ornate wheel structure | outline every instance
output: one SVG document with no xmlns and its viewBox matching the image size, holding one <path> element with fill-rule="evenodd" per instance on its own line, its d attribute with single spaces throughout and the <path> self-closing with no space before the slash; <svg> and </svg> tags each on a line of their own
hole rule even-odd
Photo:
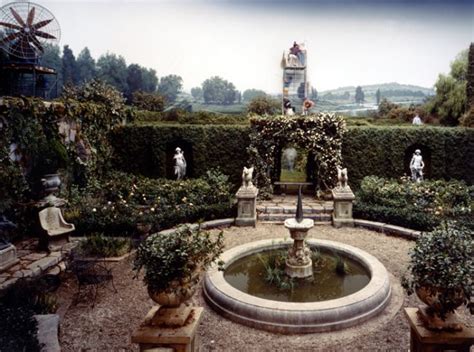
<svg viewBox="0 0 474 352">
<path fill-rule="evenodd" d="M 45 98 L 54 98 L 57 94 L 57 79 L 55 70 L 41 65 L 41 58 L 49 46 L 58 44 L 61 33 L 59 23 L 51 12 L 42 6 L 28 1 L 15 1 L 0 7 L 0 47 L 7 55 L 0 59 L 0 95 L 16 95 L 37 96 Z"/>
<path fill-rule="evenodd" d="M 60 29 L 59 24 L 56 19 L 50 11 L 38 4 L 27 2 L 15 2 L 4 5 L 0 9 L 0 30 L 4 33 L 0 33 L 0 47 L 9 54 L 17 58 L 27 60 L 34 60 L 40 57 L 44 53 L 45 45 L 53 45 L 58 43 L 60 38 Z"/>
</svg>

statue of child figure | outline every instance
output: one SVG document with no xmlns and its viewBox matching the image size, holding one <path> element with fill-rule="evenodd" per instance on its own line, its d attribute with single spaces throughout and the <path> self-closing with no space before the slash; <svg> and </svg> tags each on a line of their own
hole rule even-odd
<svg viewBox="0 0 474 352">
<path fill-rule="evenodd" d="M 425 167 L 421 154 L 421 152 L 418 148 L 413 155 L 413 156 L 410 162 L 410 167 L 412 180 L 416 182 L 421 182 L 423 179 L 423 171 L 424 165 Z"/>
<path fill-rule="evenodd" d="M 185 158 L 184 157 L 184 152 L 180 149 L 182 148 L 176 147 L 175 152 L 173 159 L 175 160 L 175 164 L 174 169 L 176 177 L 177 175 L 177 180 L 183 179 L 186 174 L 186 167 L 187 167 Z"/>
</svg>

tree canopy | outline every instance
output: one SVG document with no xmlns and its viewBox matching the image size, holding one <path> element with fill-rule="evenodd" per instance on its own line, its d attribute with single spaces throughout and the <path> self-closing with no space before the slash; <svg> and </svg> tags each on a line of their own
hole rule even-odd
<svg viewBox="0 0 474 352">
<path fill-rule="evenodd" d="M 183 81 L 181 77 L 177 75 L 168 75 L 161 78 L 158 85 L 158 91 L 169 103 L 175 102 L 178 95 L 182 90 L 183 85 Z"/>
<path fill-rule="evenodd" d="M 85 47 L 79 54 L 77 58 L 78 80 L 78 84 L 82 84 L 91 80 L 95 78 L 97 75 L 96 63 L 87 47 Z"/>
<path fill-rule="evenodd" d="M 248 89 L 243 92 L 242 97 L 244 101 L 245 102 L 249 102 L 255 98 L 258 97 L 266 96 L 266 94 L 263 90 L 253 89 Z"/>
<path fill-rule="evenodd" d="M 62 53 L 58 45 L 45 45 L 44 54 L 41 59 L 41 65 L 52 68 L 57 71 L 57 76 L 46 76 L 46 79 L 52 84 L 57 78 L 58 94 L 61 94 L 64 85 L 82 85 L 95 79 L 99 79 L 113 86 L 126 96 L 129 102 L 131 102 L 133 93 L 137 91 L 149 93 L 156 93 L 158 82 L 157 72 L 153 69 L 143 67 L 137 64 L 132 64 L 128 65 L 123 57 L 112 53 L 108 53 L 102 56 L 96 61 L 92 56 L 90 50 L 86 47 L 80 52 L 76 59 L 72 50 L 68 45 L 64 45 Z"/>
<path fill-rule="evenodd" d="M 361 86 L 357 86 L 355 92 L 355 102 L 358 104 L 362 104 L 365 100 L 365 95 L 363 91 Z"/>
<path fill-rule="evenodd" d="M 200 101 L 198 100 L 202 100 L 203 96 L 203 92 L 201 87 L 195 87 L 191 89 L 191 94 L 195 100 Z"/>
<path fill-rule="evenodd" d="M 457 125 L 461 116 L 463 115 L 466 110 L 467 104 L 466 92 L 468 65 L 468 50 L 466 49 L 459 53 L 451 64 L 451 70 L 448 75 L 440 74 L 436 83 L 435 84 L 436 95 L 427 103 L 427 110 L 439 118 L 441 123 L 445 125 Z"/>
<path fill-rule="evenodd" d="M 205 104 L 231 104 L 235 102 L 237 92 L 234 84 L 217 76 L 214 76 L 204 81 L 202 85 L 203 96 Z"/>
</svg>

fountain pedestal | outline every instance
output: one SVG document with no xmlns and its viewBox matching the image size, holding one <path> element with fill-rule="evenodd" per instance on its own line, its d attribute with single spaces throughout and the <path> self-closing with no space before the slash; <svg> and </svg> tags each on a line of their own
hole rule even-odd
<svg viewBox="0 0 474 352">
<path fill-rule="evenodd" d="M 287 219 L 285 222 L 285 226 L 290 232 L 291 238 L 295 241 L 288 251 L 288 257 L 286 261 L 286 267 L 285 271 L 287 275 L 293 278 L 305 278 L 313 275 L 313 272 L 311 256 L 311 251 L 305 244 L 305 239 L 309 230 L 314 226 L 314 221 L 311 219 L 303 219 L 299 222 L 295 219 Z"/>
</svg>

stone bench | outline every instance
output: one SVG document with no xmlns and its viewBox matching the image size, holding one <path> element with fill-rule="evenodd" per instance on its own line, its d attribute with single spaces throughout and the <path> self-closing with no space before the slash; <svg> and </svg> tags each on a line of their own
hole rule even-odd
<svg viewBox="0 0 474 352">
<path fill-rule="evenodd" d="M 49 207 L 39 211 L 39 220 L 42 231 L 39 241 L 40 248 L 49 249 L 49 250 L 54 249 L 54 246 L 60 246 L 69 241 L 69 233 L 75 230 L 74 225 L 66 222 L 63 217 L 60 208 L 54 207 Z"/>
</svg>

